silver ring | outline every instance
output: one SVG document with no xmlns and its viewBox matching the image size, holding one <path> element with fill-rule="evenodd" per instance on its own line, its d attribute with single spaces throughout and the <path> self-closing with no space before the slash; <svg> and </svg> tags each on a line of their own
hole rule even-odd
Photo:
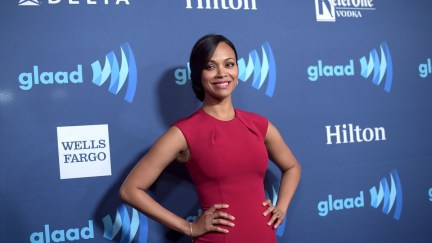
<svg viewBox="0 0 432 243">
<path fill-rule="evenodd" d="M 216 219 L 212 219 L 211 224 L 214 225 L 216 224 Z"/>
</svg>

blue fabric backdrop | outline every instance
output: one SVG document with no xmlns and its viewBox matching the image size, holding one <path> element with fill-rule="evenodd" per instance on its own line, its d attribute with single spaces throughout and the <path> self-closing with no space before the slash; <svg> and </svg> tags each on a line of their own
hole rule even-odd
<svg viewBox="0 0 432 243">
<path fill-rule="evenodd" d="M 231 39 L 237 46 L 241 76 L 234 98 L 236 107 L 262 114 L 277 126 L 303 168 L 303 176 L 283 224 L 277 232 L 279 242 L 430 242 L 432 237 L 432 101 L 432 2 L 424 0 L 309 0 L 305 1 L 277 0 L 178 0 L 174 1 L 120 0 L 11 0 L 0 3 L 0 47 L 0 206 L 2 210 L 0 242 L 141 242 L 190 242 L 190 238 L 173 232 L 119 201 L 118 188 L 130 169 L 172 122 L 193 112 L 199 105 L 191 90 L 187 63 L 191 47 L 197 39 L 206 33 L 220 33 Z M 174 162 L 160 177 L 149 192 L 167 208 L 189 220 L 194 220 L 200 209 L 192 183 L 183 165 Z M 280 174 L 271 161 L 265 183 L 268 197 L 275 201 Z"/>
</svg>

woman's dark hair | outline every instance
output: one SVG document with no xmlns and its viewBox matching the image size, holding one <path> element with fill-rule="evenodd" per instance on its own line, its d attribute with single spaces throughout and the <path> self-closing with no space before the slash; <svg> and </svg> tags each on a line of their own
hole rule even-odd
<svg viewBox="0 0 432 243">
<path fill-rule="evenodd" d="M 223 42 L 230 46 L 233 50 L 235 54 L 235 58 L 237 61 L 237 53 L 235 48 L 232 42 L 222 35 L 213 34 L 209 34 L 200 38 L 195 44 L 191 52 L 190 59 L 189 59 L 191 75 L 192 87 L 195 94 L 197 98 L 201 101 L 203 101 L 205 96 L 204 89 L 202 84 L 201 79 L 202 72 L 204 68 L 208 63 L 213 55 L 216 48 L 219 43 Z"/>
</svg>

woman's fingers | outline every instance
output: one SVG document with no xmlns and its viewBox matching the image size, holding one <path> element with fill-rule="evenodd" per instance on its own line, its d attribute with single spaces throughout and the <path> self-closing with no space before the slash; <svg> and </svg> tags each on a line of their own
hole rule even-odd
<svg viewBox="0 0 432 243">
<path fill-rule="evenodd" d="M 229 220 L 228 220 L 221 218 L 213 218 L 211 221 L 211 223 L 213 226 L 222 225 L 233 227 L 235 226 L 235 224 Z"/>
<path fill-rule="evenodd" d="M 225 212 L 219 212 L 221 211 L 213 213 L 214 217 L 215 218 L 219 218 L 233 220 L 235 219 L 235 217 Z"/>
<path fill-rule="evenodd" d="M 227 208 L 230 206 L 227 204 L 214 204 L 213 206 L 206 210 L 202 216 L 202 219 L 205 221 L 205 225 L 206 231 L 215 231 L 225 233 L 226 233 L 230 232 L 226 229 L 219 226 L 226 226 L 233 227 L 236 225 L 231 221 L 235 219 L 235 217 L 234 216 L 222 211 L 222 210 Z"/>
<path fill-rule="evenodd" d="M 206 211 L 208 211 L 212 212 L 212 213 L 219 209 L 224 209 L 229 207 L 229 205 L 227 204 L 215 204 Z"/>
<path fill-rule="evenodd" d="M 282 223 L 285 216 L 285 214 L 273 205 L 270 199 L 267 199 L 267 200 L 263 202 L 263 206 L 267 206 L 268 208 L 264 211 L 263 215 L 266 216 L 270 214 L 272 214 L 267 224 L 270 226 L 273 225 L 274 228 L 276 228 Z"/>
<path fill-rule="evenodd" d="M 271 225 L 273 225 L 274 228 L 276 228 L 282 223 L 285 216 L 286 215 L 275 207 L 273 211 L 272 210 L 272 214 L 271 218 L 268 223 L 269 227 Z"/>
<path fill-rule="evenodd" d="M 219 226 L 223 225 L 226 226 L 233 227 L 236 225 L 230 221 L 224 219 L 218 218 L 214 218 L 216 219 L 212 219 L 211 223 L 213 227 L 213 231 L 216 231 L 224 233 L 228 233 L 230 231 L 227 229 Z"/>
<path fill-rule="evenodd" d="M 264 211 L 263 215 L 266 216 L 274 211 L 275 207 L 272 204 L 270 199 L 267 199 L 267 200 L 263 202 L 263 206 L 267 206 L 268 208 Z"/>
<path fill-rule="evenodd" d="M 229 205 L 227 204 L 215 204 L 207 210 L 206 213 L 211 214 L 213 220 L 214 219 L 219 218 L 233 220 L 236 218 L 234 216 L 222 211 L 221 210 L 221 209 L 225 209 L 229 207 Z"/>
</svg>

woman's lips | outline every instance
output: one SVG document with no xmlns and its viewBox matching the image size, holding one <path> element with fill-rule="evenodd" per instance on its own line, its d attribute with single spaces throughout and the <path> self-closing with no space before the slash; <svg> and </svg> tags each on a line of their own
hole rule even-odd
<svg viewBox="0 0 432 243">
<path fill-rule="evenodd" d="M 227 85 L 229 85 L 231 81 L 222 81 L 218 82 L 213 82 L 212 85 L 217 87 L 218 88 L 225 88 L 229 86 Z"/>
</svg>

